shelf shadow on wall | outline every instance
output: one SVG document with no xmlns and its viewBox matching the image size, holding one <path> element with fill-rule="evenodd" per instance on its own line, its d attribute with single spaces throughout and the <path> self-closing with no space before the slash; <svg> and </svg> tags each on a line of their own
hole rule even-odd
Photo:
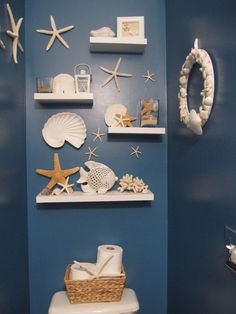
<svg viewBox="0 0 236 314">
<path fill-rule="evenodd" d="M 103 209 L 110 210 L 116 209 L 123 210 L 130 209 L 135 210 L 138 208 L 151 208 L 151 202 L 153 201 L 128 201 L 126 202 L 101 202 L 95 203 L 97 202 L 91 203 L 92 202 L 74 203 L 47 203 L 39 204 L 39 202 L 36 206 L 38 211 L 39 210 L 63 210 L 67 211 L 72 210 L 105 210 Z"/>
</svg>

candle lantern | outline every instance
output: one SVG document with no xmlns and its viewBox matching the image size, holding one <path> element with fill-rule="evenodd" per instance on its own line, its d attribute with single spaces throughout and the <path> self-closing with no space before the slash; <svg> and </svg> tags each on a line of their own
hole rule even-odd
<svg viewBox="0 0 236 314">
<path fill-rule="evenodd" d="M 90 93 L 90 83 L 92 79 L 91 71 L 90 67 L 86 64 L 77 64 L 74 69 L 75 87 L 76 93 Z"/>
</svg>

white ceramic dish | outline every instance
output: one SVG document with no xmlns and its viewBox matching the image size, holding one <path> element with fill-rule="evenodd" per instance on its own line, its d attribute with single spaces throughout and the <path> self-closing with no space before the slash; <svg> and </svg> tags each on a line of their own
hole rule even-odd
<svg viewBox="0 0 236 314">
<path fill-rule="evenodd" d="M 105 113 L 105 123 L 110 127 L 114 127 L 118 126 L 118 122 L 115 118 L 115 114 L 118 114 L 125 115 L 127 109 L 124 105 L 120 104 L 113 104 L 109 106 L 108 107 Z"/>
<path fill-rule="evenodd" d="M 86 137 L 86 127 L 83 119 L 78 115 L 74 113 L 68 112 L 62 112 L 51 116 L 45 124 L 42 133 L 43 137 L 47 144 L 54 148 L 58 148 L 64 145 L 65 141 L 69 142 L 73 147 L 79 148 L 83 144 Z"/>
</svg>

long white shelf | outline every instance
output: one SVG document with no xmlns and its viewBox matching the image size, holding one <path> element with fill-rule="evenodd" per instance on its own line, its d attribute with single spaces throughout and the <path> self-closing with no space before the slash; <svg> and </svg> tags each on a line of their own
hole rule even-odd
<svg viewBox="0 0 236 314">
<path fill-rule="evenodd" d="M 109 127 L 108 129 L 108 133 L 111 134 L 157 134 L 155 135 L 165 134 L 165 128 L 153 127 Z"/>
<path fill-rule="evenodd" d="M 93 103 L 93 93 L 84 93 L 66 94 L 46 93 L 35 93 L 33 98 L 41 103 Z"/>
<path fill-rule="evenodd" d="M 96 194 L 86 193 L 78 191 L 68 194 L 64 192 L 62 194 L 55 196 L 57 195 L 41 195 L 41 193 L 36 196 L 36 203 L 62 203 L 85 202 L 112 202 L 133 201 L 150 201 L 154 200 L 154 195 L 150 190 L 146 193 L 141 193 L 123 192 L 123 193 L 116 191 L 110 191 L 104 194 Z"/>
<path fill-rule="evenodd" d="M 142 39 L 120 38 L 114 37 L 90 37 L 90 51 L 93 52 L 107 52 L 128 53 L 143 53 L 145 48 L 147 44 L 147 40 L 146 38 Z"/>
</svg>

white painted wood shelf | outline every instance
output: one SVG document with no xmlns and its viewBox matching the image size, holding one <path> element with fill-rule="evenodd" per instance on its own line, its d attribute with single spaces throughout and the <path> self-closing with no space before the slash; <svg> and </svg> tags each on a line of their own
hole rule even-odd
<svg viewBox="0 0 236 314">
<path fill-rule="evenodd" d="M 41 103 L 89 103 L 89 104 L 93 103 L 93 93 L 84 93 L 66 94 L 46 93 L 35 93 L 34 95 L 34 99 Z"/>
<path fill-rule="evenodd" d="M 153 201 L 154 199 L 154 195 L 150 190 L 146 193 L 140 193 L 124 192 L 122 193 L 118 191 L 110 191 L 104 194 L 96 194 L 86 193 L 78 191 L 76 191 L 71 194 L 63 193 L 59 195 L 52 195 L 46 196 L 48 195 L 42 195 L 41 193 L 36 196 L 36 203 L 66 203 L 89 202 L 112 202 L 143 201 Z"/>
<path fill-rule="evenodd" d="M 141 39 L 120 38 L 114 37 L 90 37 L 90 51 L 93 52 L 107 52 L 128 53 L 143 53 L 145 48 L 147 45 L 147 38 Z"/>
<path fill-rule="evenodd" d="M 108 134 L 147 134 L 158 135 L 165 134 L 165 128 L 153 127 L 109 127 L 108 130 Z"/>
</svg>

